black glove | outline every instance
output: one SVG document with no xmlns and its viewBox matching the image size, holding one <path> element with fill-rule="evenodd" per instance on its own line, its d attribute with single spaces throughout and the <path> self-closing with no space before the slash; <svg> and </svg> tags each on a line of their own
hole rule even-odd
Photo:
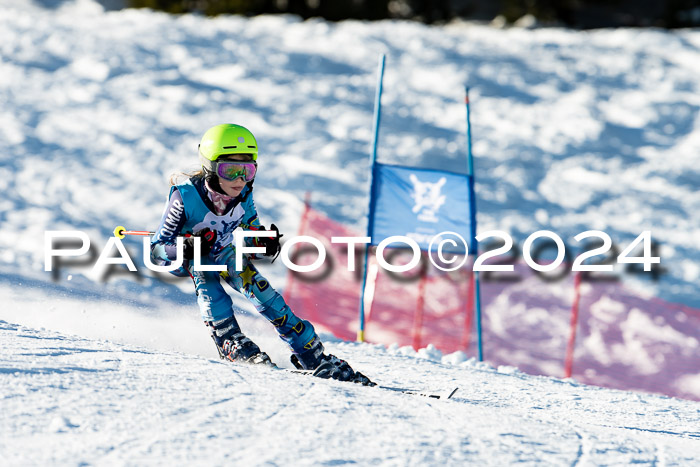
<svg viewBox="0 0 700 467">
<path fill-rule="evenodd" d="M 258 237 L 259 242 L 262 246 L 266 248 L 266 253 L 265 251 L 264 256 L 275 256 L 272 261 L 274 261 L 281 250 L 280 238 L 284 235 L 279 233 L 279 228 L 275 224 L 271 224 L 270 228 L 266 230 L 271 230 L 277 233 L 277 237 Z"/>
<path fill-rule="evenodd" d="M 190 260 L 194 259 L 194 237 L 200 237 L 200 249 L 201 257 L 204 257 L 210 253 L 216 241 L 216 231 L 213 231 L 208 228 L 205 228 L 193 233 L 191 236 L 185 238 L 184 243 L 184 258 Z"/>
</svg>

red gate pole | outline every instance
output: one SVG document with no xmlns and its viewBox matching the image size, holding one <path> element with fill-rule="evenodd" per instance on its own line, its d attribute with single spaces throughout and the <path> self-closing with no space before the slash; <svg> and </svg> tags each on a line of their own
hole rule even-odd
<svg viewBox="0 0 700 467">
<path fill-rule="evenodd" d="M 416 312 L 414 317 L 413 346 L 415 350 L 419 350 L 421 342 L 422 327 L 425 299 L 425 287 L 427 280 L 427 273 L 423 273 L 419 284 L 418 297 Z"/>
<path fill-rule="evenodd" d="M 461 345 L 461 347 L 466 354 L 469 348 L 474 314 L 474 276 L 473 272 L 469 272 L 467 299 L 465 313 L 465 323 Z"/>
<path fill-rule="evenodd" d="M 580 299 L 581 272 L 577 272 L 574 279 L 574 299 L 572 304 L 572 308 L 570 326 L 570 333 L 565 360 L 565 377 L 570 379 L 572 375 L 573 359 L 575 344 L 576 332 L 578 324 L 579 305 Z"/>
</svg>

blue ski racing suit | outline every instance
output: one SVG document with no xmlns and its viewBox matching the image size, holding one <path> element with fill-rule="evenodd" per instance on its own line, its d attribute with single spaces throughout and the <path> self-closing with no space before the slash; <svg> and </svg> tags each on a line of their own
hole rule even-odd
<svg viewBox="0 0 700 467">
<path fill-rule="evenodd" d="M 216 240 L 209 254 L 202 257 L 202 265 L 226 265 L 226 271 L 195 271 L 189 261 L 185 260 L 182 267 L 171 273 L 180 276 L 191 274 L 194 280 L 199 308 L 205 323 L 226 323 L 239 329 L 234 314 L 231 298 L 223 288 L 222 280 L 251 300 L 260 314 L 272 323 L 281 337 L 296 355 L 315 353 L 319 358 L 324 350 L 311 323 L 296 316 L 282 297 L 258 271 L 250 259 L 257 259 L 255 255 L 243 256 L 243 263 L 237 272 L 235 247 L 232 243 L 234 230 L 240 226 L 245 230 L 262 230 L 252 196 L 253 184 L 248 184 L 238 196 L 230 201 L 222 215 L 218 215 L 209 196 L 203 176 L 194 176 L 183 183 L 171 187 L 166 207 L 159 226 L 151 242 L 151 258 L 154 264 L 167 266 L 177 259 L 176 241 L 178 236 L 208 228 L 216 232 Z M 259 246 L 255 240 L 247 238 L 247 246 Z"/>
</svg>

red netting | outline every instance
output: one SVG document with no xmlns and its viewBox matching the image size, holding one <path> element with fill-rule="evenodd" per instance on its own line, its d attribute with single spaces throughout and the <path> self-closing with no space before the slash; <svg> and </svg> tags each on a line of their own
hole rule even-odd
<svg viewBox="0 0 700 467">
<path fill-rule="evenodd" d="M 582 382 L 614 388 L 641 390 L 700 400 L 700 310 L 666 302 L 657 298 L 644 298 L 619 282 L 585 282 L 581 284 L 579 321 L 573 363 L 573 377 Z M 512 365 L 528 373 L 563 377 L 574 290 L 572 274 L 555 282 L 547 283 L 523 262 L 515 264 L 515 273 L 482 274 L 481 292 L 484 357 L 492 365 Z M 467 330 L 473 329 L 472 299 L 470 264 L 448 275 L 430 265 L 423 280 L 399 281 L 380 268 L 374 282 L 372 271 L 377 265 L 372 253 L 367 287 L 365 339 L 369 342 L 423 347 L 430 343 L 444 352 L 464 351 L 470 356 L 476 355 L 476 340 Z M 285 297 L 297 314 L 308 319 L 319 329 L 329 331 L 341 339 L 354 340 L 357 332 L 361 281 L 360 271 L 361 253 L 356 254 L 356 272 L 348 272 L 347 245 L 330 243 L 332 236 L 359 236 L 356 232 L 309 208 L 299 234 L 316 237 L 324 243 L 329 257 L 321 269 L 311 273 L 290 274 Z M 309 264 L 316 259 L 316 252 L 296 257 L 297 264 Z M 400 255 L 391 263 L 402 264 L 409 259 Z"/>
</svg>

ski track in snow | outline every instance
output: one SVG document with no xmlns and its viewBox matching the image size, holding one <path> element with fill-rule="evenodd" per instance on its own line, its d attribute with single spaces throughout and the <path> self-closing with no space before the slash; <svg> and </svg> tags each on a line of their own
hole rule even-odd
<svg viewBox="0 0 700 467">
<path fill-rule="evenodd" d="M 0 449 L 5 465 L 47 465 L 176 463 L 213 464 L 335 465 L 345 463 L 400 465 L 508 465 L 512 464 L 587 465 L 615 464 L 690 465 L 700 461 L 699 404 L 671 398 L 603 389 L 519 373 L 503 374 L 472 361 L 455 367 L 365 344 L 330 343 L 330 350 L 351 360 L 356 367 L 383 384 L 435 389 L 459 386 L 461 390 L 450 400 L 436 400 L 254 367 L 234 366 L 215 359 L 79 337 L 0 321 L 0 405 Z"/>
</svg>

